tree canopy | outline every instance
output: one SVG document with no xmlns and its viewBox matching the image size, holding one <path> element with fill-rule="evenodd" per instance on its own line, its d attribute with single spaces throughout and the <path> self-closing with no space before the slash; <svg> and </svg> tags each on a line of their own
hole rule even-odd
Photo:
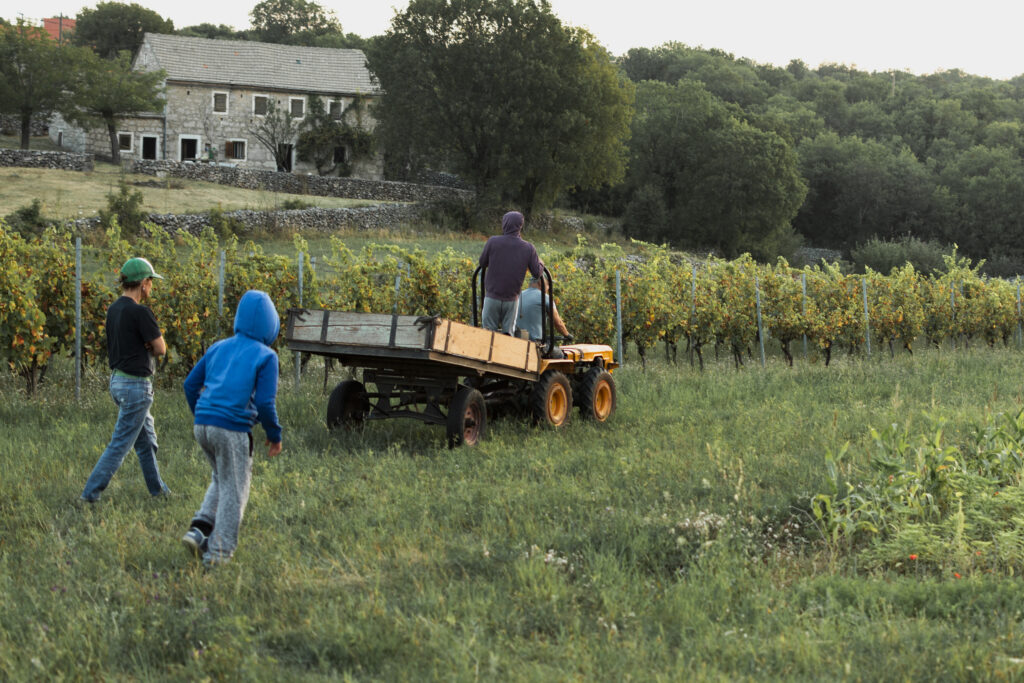
<svg viewBox="0 0 1024 683">
<path fill-rule="evenodd" d="M 333 11 L 326 9 L 317 3 L 309 0 L 262 0 L 250 12 L 252 27 L 257 39 L 266 42 L 306 45 L 315 45 L 319 37 L 342 34 L 342 27 Z"/>
<path fill-rule="evenodd" d="M 163 107 L 162 90 L 163 71 L 136 71 L 132 69 L 129 51 L 123 51 L 114 59 L 103 59 L 88 51 L 79 64 L 74 91 L 64 111 L 65 118 L 86 128 L 102 125 L 106 128 L 110 142 L 111 158 L 114 163 L 120 162 L 120 148 L 117 132 L 117 121 L 122 118 L 140 113 L 160 111 Z"/>
<path fill-rule="evenodd" d="M 475 185 L 483 198 L 517 205 L 527 211 L 550 205 L 565 188 L 595 186 L 623 178 L 631 107 L 631 86 L 618 74 L 607 52 L 585 31 L 562 25 L 544 0 L 413 0 L 371 51 L 370 64 L 387 94 L 375 113 L 379 120 L 378 133 L 390 157 L 391 167 L 406 171 L 426 166 L 445 167 L 458 172 Z"/>
<path fill-rule="evenodd" d="M 115 59 L 121 51 L 127 50 L 134 56 L 143 41 L 145 33 L 174 33 L 173 21 L 165 19 L 155 12 L 135 3 L 99 2 L 94 9 L 83 8 L 76 17 L 76 25 L 73 38 L 76 45 L 89 47 L 102 57 L 109 59 Z"/>
<path fill-rule="evenodd" d="M 63 47 L 52 41 L 42 29 L 31 26 L 20 20 L 15 24 L 0 25 L 0 112 L 17 116 L 20 121 L 20 145 L 23 150 L 29 148 L 32 117 L 47 118 L 65 103 L 73 83 L 73 65 L 79 54 L 71 47 Z"/>
</svg>

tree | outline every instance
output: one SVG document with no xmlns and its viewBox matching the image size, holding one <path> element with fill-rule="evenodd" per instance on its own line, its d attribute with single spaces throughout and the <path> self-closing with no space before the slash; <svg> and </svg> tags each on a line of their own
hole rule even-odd
<svg viewBox="0 0 1024 683">
<path fill-rule="evenodd" d="M 302 130 L 302 121 L 295 121 L 290 112 L 279 108 L 275 99 L 268 97 L 266 115 L 261 118 L 257 117 L 249 127 L 249 133 L 271 152 L 275 160 L 277 171 L 285 171 L 290 169 L 290 146 Z"/>
<path fill-rule="evenodd" d="M 684 80 L 673 86 L 650 80 L 638 85 L 637 110 L 631 142 L 631 165 L 627 183 L 633 194 L 625 213 L 625 229 L 641 238 L 712 249 L 731 257 L 748 250 L 761 258 L 789 252 L 798 243 L 789 225 L 803 201 L 807 189 L 798 172 L 796 152 L 776 133 L 760 130 L 733 117 L 730 108 L 698 83 Z"/>
<path fill-rule="evenodd" d="M 171 19 L 165 19 L 153 11 L 134 3 L 130 4 L 115 2 L 99 2 L 95 9 L 83 8 L 76 17 L 74 40 L 76 45 L 89 47 L 102 57 L 115 60 L 121 51 L 126 50 L 133 56 L 142 44 L 145 32 L 171 34 L 175 31 Z"/>
<path fill-rule="evenodd" d="M 320 4 L 306 0 L 263 0 L 254 7 L 250 13 L 252 28 L 261 40 L 266 42 L 303 45 L 315 45 L 317 38 L 335 34 L 342 34 L 342 28 L 333 11 L 324 9 Z"/>
<path fill-rule="evenodd" d="M 162 98 L 164 71 L 143 72 L 132 69 L 129 53 L 125 50 L 116 59 L 108 60 L 88 52 L 83 60 L 72 96 L 64 113 L 65 118 L 86 128 L 102 125 L 107 129 L 111 147 L 111 158 L 114 163 L 120 162 L 117 121 L 121 118 L 147 112 L 161 111 L 164 103 Z"/>
<path fill-rule="evenodd" d="M 244 40 L 250 39 L 246 31 L 236 31 L 233 27 L 223 24 L 216 25 L 211 23 L 201 23 L 199 24 L 185 27 L 176 31 L 177 35 L 192 37 L 197 37 L 211 39 Z"/>
<path fill-rule="evenodd" d="M 340 176 L 348 176 L 351 172 L 351 160 L 372 152 L 373 136 L 362 127 L 361 107 L 363 103 L 358 99 L 342 113 L 341 118 L 337 119 L 325 106 L 321 97 L 312 97 L 310 102 L 306 128 L 299 134 L 297 148 L 298 157 L 302 160 L 314 163 L 320 176 L 328 175 L 337 171 Z M 337 150 L 344 150 L 344 155 L 340 160 Z"/>
<path fill-rule="evenodd" d="M 625 166 L 625 141 L 632 112 L 630 84 L 619 76 L 607 52 L 585 31 L 562 25 L 545 0 L 413 0 L 405 11 L 396 15 L 388 32 L 370 51 L 370 65 L 388 95 L 375 111 L 379 122 L 376 132 L 383 145 L 409 171 L 429 164 L 459 173 L 476 186 L 480 200 L 517 204 L 527 213 L 551 204 L 559 194 L 571 186 L 583 189 L 621 180 Z"/>
<path fill-rule="evenodd" d="M 48 117 L 63 105 L 72 82 L 73 63 L 81 57 L 80 52 L 68 47 L 62 47 L 50 39 L 42 29 L 30 26 L 20 20 L 14 25 L 0 26 L 0 111 L 20 117 L 20 149 L 29 149 L 32 117 Z"/>
</svg>

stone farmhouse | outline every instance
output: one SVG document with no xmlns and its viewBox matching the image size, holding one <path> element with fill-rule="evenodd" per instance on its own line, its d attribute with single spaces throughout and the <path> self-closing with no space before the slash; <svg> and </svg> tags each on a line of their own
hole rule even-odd
<svg viewBox="0 0 1024 683">
<path fill-rule="evenodd" d="M 266 116 L 270 100 L 278 111 L 287 111 L 299 122 L 309 113 L 312 98 L 319 97 L 335 120 L 358 121 L 363 128 L 371 131 L 375 123 L 372 111 L 383 93 L 367 68 L 362 50 L 303 47 L 245 41 L 231 41 L 147 33 L 132 66 L 138 70 L 162 70 L 166 73 L 164 110 L 119 120 L 118 133 L 122 160 L 163 160 L 230 165 L 249 169 L 278 170 L 273 153 L 252 134 L 252 129 Z M 50 138 L 67 150 L 109 158 L 109 138 L 103 129 L 84 131 L 57 117 L 50 123 Z M 355 177 L 381 179 L 383 164 L 379 153 L 371 158 L 351 158 L 351 149 L 334 149 L 334 160 L 349 163 Z M 280 143 L 288 161 L 283 170 L 316 174 L 315 165 L 298 160 L 295 151 L 296 138 Z"/>
</svg>

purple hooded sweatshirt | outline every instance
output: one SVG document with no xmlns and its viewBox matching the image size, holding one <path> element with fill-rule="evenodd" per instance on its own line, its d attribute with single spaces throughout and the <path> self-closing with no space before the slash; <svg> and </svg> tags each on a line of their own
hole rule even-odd
<svg viewBox="0 0 1024 683">
<path fill-rule="evenodd" d="M 485 296 L 502 301 L 515 301 L 520 294 L 527 269 L 536 277 L 542 277 L 542 264 L 536 250 L 532 244 L 522 239 L 520 234 L 524 224 L 524 216 L 519 212 L 514 211 L 504 214 L 502 221 L 502 235 L 489 237 L 479 259 L 479 264 L 487 269 L 485 277 Z"/>
</svg>

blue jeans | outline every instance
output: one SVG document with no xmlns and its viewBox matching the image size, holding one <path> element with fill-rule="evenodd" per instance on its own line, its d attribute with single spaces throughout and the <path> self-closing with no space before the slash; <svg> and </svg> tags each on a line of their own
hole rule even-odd
<svg viewBox="0 0 1024 683">
<path fill-rule="evenodd" d="M 170 491 L 160 477 L 156 458 L 158 447 L 153 418 L 149 409 L 153 402 L 153 386 L 149 380 L 141 378 L 130 378 L 119 375 L 112 375 L 109 388 L 112 398 L 119 409 L 117 421 L 110 442 L 92 470 L 81 496 L 83 500 L 92 502 L 98 500 L 123 462 L 129 451 L 134 447 L 150 494 L 156 496 Z"/>
</svg>

